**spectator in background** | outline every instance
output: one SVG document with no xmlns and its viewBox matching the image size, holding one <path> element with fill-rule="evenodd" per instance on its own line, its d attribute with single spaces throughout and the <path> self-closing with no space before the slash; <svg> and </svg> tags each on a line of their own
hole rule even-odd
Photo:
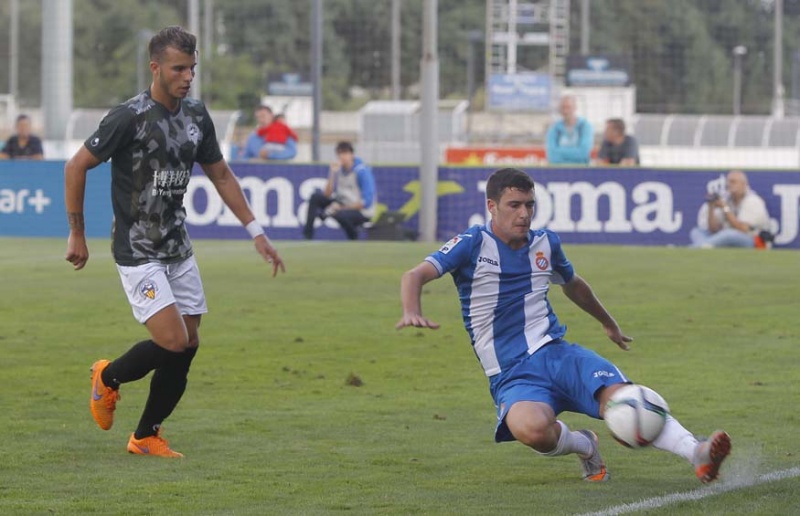
<svg viewBox="0 0 800 516">
<path fill-rule="evenodd" d="M 757 238 L 762 238 L 759 233 L 768 232 L 770 223 L 769 217 L 764 200 L 749 187 L 747 176 L 742 171 L 734 170 L 727 174 L 725 191 L 709 191 L 706 200 L 698 215 L 698 226 L 690 232 L 691 247 L 711 248 L 716 247 L 741 247 L 750 248 L 755 247 Z"/>
<path fill-rule="evenodd" d="M 26 114 L 20 114 L 16 120 L 16 133 L 8 139 L 0 152 L 0 159 L 18 159 L 39 160 L 43 160 L 43 149 L 41 139 L 31 133 L 31 120 Z"/>
<path fill-rule="evenodd" d="M 293 159 L 297 153 L 298 135 L 286 124 L 284 115 L 275 115 L 270 107 L 261 104 L 255 111 L 257 127 L 248 137 L 242 155 L 242 159 L 283 160 Z"/>
<path fill-rule="evenodd" d="M 599 163 L 607 165 L 635 166 L 640 164 L 638 143 L 634 137 L 626 134 L 625 122 L 621 119 L 613 118 L 606 121 L 604 137 L 597 156 Z"/>
<path fill-rule="evenodd" d="M 316 191 L 309 200 L 307 218 L 303 233 L 305 239 L 313 239 L 314 225 L 317 217 L 323 220 L 329 216 L 338 222 L 350 240 L 356 240 L 358 227 L 371 219 L 375 215 L 376 199 L 375 181 L 371 168 L 355 155 L 351 142 L 344 141 L 337 144 L 336 150 L 337 160 L 330 166 L 328 179 L 324 192 Z"/>
<path fill-rule="evenodd" d="M 559 103 L 559 109 L 562 119 L 552 124 L 547 131 L 546 142 L 547 159 L 550 164 L 589 164 L 594 140 L 593 129 L 590 123 L 584 118 L 576 116 L 576 107 L 575 98 L 571 96 L 563 96 Z"/>
</svg>

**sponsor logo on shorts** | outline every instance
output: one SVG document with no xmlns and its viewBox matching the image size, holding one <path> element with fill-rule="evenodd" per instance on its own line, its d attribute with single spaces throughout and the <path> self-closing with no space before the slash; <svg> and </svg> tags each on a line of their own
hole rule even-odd
<svg viewBox="0 0 800 516">
<path fill-rule="evenodd" d="M 100 139 L 99 137 L 94 137 L 96 138 L 92 139 L 91 144 L 94 148 L 95 147 L 100 143 Z"/>
<path fill-rule="evenodd" d="M 149 279 L 146 279 L 140 283 L 138 289 L 141 294 L 147 299 L 152 300 L 157 296 L 158 290 L 156 283 Z"/>
<path fill-rule="evenodd" d="M 610 377 L 614 377 L 617 375 L 615 373 L 603 370 L 598 370 L 593 373 L 593 378 L 607 377 L 612 378 Z"/>
<path fill-rule="evenodd" d="M 538 269 L 543 270 L 541 271 L 547 270 L 549 266 L 549 262 L 545 256 L 543 252 L 540 251 L 536 253 L 535 263 Z"/>
</svg>

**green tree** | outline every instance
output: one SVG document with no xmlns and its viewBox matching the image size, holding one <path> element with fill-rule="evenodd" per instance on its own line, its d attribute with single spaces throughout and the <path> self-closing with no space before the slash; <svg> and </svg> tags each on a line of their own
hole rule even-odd
<svg viewBox="0 0 800 516">
<path fill-rule="evenodd" d="M 140 50 L 145 52 L 146 40 L 142 41 L 139 35 L 141 31 L 148 30 L 154 32 L 167 25 L 180 24 L 182 20 L 176 9 L 164 3 L 144 0 L 133 2 L 121 2 L 114 0 L 74 0 L 74 103 L 76 107 L 105 107 L 117 104 L 137 94 L 137 61 Z M 145 72 L 144 84 L 150 85 L 150 74 L 148 68 Z"/>
</svg>

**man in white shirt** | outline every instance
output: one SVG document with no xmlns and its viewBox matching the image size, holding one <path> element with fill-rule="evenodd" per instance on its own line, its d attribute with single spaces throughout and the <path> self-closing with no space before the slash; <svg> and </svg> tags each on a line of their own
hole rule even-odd
<svg viewBox="0 0 800 516">
<path fill-rule="evenodd" d="M 764 200 L 749 187 L 747 176 L 741 171 L 735 170 L 728 173 L 726 180 L 726 190 L 721 193 L 712 193 L 707 196 L 707 201 L 702 207 L 698 216 L 698 226 L 690 232 L 691 247 L 739 247 L 752 248 L 755 244 L 755 237 L 762 231 L 768 231 L 770 224 L 769 216 Z"/>
</svg>

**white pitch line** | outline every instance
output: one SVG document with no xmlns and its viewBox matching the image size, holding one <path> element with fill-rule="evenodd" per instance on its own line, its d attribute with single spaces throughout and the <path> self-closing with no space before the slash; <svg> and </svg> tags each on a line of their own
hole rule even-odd
<svg viewBox="0 0 800 516">
<path fill-rule="evenodd" d="M 613 516 L 637 511 L 654 509 L 675 503 L 687 501 L 694 501 L 731 491 L 755 486 L 766 483 L 783 480 L 800 476 L 800 467 L 795 467 L 791 469 L 764 474 L 748 480 L 739 480 L 723 484 L 719 484 L 702 489 L 650 498 L 633 503 L 623 504 L 603 510 L 582 515 L 583 516 Z"/>
</svg>

